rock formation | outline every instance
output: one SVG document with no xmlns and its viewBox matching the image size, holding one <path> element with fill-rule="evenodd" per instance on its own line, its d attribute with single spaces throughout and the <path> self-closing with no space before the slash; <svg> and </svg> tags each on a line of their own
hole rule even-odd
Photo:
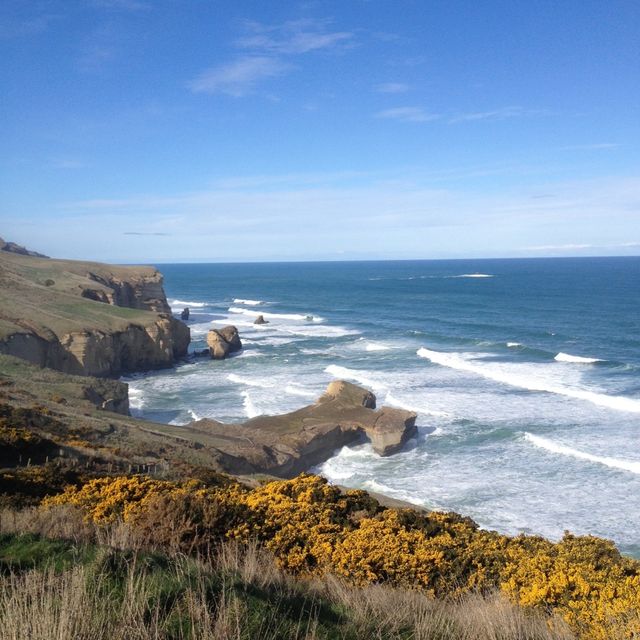
<svg viewBox="0 0 640 640">
<path fill-rule="evenodd" d="M 31 256 L 43 258 L 49 258 L 46 255 L 33 251 L 28 250 L 23 246 L 17 244 L 13 242 L 8 242 L 0 237 L 0 251 L 2 251 Z"/>
<path fill-rule="evenodd" d="M 230 354 L 238 351 L 242 349 L 242 344 L 236 327 L 231 325 L 218 330 L 214 329 L 209 330 L 207 337 L 207 344 L 209 348 L 209 352 L 212 359 L 224 359 Z"/>
<path fill-rule="evenodd" d="M 337 381 L 330 384 L 323 396 L 314 404 L 288 414 L 256 417 L 241 424 L 230 425 L 207 419 L 192 422 L 186 430 L 192 438 L 207 440 L 217 449 L 216 457 L 219 467 L 231 473 L 267 473 L 290 478 L 329 458 L 335 450 L 364 436 L 370 440 L 376 452 L 383 456 L 394 454 L 416 433 L 416 414 L 405 410 L 383 407 L 376 411 L 375 397 L 370 391 L 344 381 Z"/>
<path fill-rule="evenodd" d="M 183 310 L 181 313 L 181 320 L 186 321 L 190 320 L 189 319 L 190 313 L 190 309 L 187 307 L 183 309 Z"/>
<path fill-rule="evenodd" d="M 172 366 L 176 359 L 186 355 L 190 339 L 189 328 L 171 315 L 162 285 L 162 276 L 153 267 L 123 267 L 94 263 L 46 259 L 18 253 L 0 251 L 0 353 L 17 356 L 40 366 L 53 368 L 66 373 L 99 376 L 116 376 L 124 372 L 152 369 Z"/>
<path fill-rule="evenodd" d="M 259 325 L 268 324 L 268 321 L 266 321 L 263 315 L 259 315 L 254 322 L 254 324 Z"/>
</svg>

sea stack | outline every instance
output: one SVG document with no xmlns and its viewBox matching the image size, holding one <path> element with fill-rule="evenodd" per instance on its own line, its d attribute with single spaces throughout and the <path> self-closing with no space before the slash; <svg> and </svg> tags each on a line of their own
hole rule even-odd
<svg viewBox="0 0 640 640">
<path fill-rule="evenodd" d="M 229 325 L 221 329 L 210 329 L 207 336 L 207 344 L 209 348 L 209 352 L 212 359 L 225 359 L 229 354 L 242 350 L 242 345 L 236 326 Z"/>
<path fill-rule="evenodd" d="M 259 315 L 254 322 L 254 324 L 259 325 L 267 324 L 268 322 L 264 317 L 263 315 Z"/>
<path fill-rule="evenodd" d="M 185 321 L 189 320 L 190 313 L 190 309 L 187 307 L 183 309 L 183 310 L 181 313 L 181 320 Z"/>
</svg>

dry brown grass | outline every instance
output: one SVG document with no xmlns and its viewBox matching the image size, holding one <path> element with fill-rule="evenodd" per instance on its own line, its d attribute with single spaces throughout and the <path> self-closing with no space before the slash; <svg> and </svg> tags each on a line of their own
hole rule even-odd
<svg viewBox="0 0 640 640">
<path fill-rule="evenodd" d="M 414 591 L 379 585 L 356 588 L 344 579 L 329 575 L 319 578 L 296 578 L 281 569 L 271 554 L 255 543 L 226 542 L 210 558 L 190 559 L 181 554 L 169 553 L 163 573 L 151 575 L 140 558 L 141 542 L 130 527 L 120 522 L 102 527 L 86 523 L 77 508 L 65 507 L 0 512 L 0 533 L 29 534 L 72 541 L 77 545 L 98 544 L 97 556 L 90 564 L 77 564 L 56 573 L 53 568 L 0 575 L 0 640 L 355 640 L 569 640 L 574 638 L 561 620 L 519 608 L 501 595 L 467 595 L 456 600 L 436 600 Z M 174 599 L 160 597 L 169 587 L 175 591 Z"/>
</svg>

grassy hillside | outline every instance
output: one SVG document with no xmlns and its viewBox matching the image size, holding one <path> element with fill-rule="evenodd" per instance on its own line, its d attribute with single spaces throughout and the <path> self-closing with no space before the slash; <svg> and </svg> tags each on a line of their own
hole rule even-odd
<svg viewBox="0 0 640 640">
<path fill-rule="evenodd" d="M 6 529 L 0 538 L 0 640 L 28 639 L 33 640 L 208 640 L 359 640 L 570 640 L 575 637 L 558 618 L 516 607 L 500 594 L 470 594 L 446 601 L 435 600 L 417 592 L 378 585 L 358 587 L 333 575 L 310 578 L 295 577 L 281 569 L 273 555 L 256 544 L 225 543 L 203 557 L 189 557 L 166 550 L 149 551 L 132 546 L 121 526 L 105 532 L 101 543 L 93 540 L 85 524 L 73 520 L 76 540 L 56 540 L 36 534 L 15 534 Z"/>
<path fill-rule="evenodd" d="M 125 329 L 130 323 L 149 324 L 156 316 L 154 312 L 106 304 L 82 297 L 82 292 L 88 290 L 107 291 L 108 287 L 87 276 L 89 272 L 105 279 L 114 278 L 125 280 L 133 274 L 140 277 L 150 277 L 155 271 L 150 267 L 115 267 L 92 263 L 48 259 L 22 255 L 0 251 L 0 341 L 13 333 L 31 331 L 46 338 L 48 330 L 60 337 L 71 332 L 89 330 L 116 331 Z"/>
</svg>

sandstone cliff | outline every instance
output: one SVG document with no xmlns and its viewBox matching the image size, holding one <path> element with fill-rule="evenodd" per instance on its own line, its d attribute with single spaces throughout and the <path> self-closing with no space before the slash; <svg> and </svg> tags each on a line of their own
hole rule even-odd
<svg viewBox="0 0 640 640">
<path fill-rule="evenodd" d="M 186 354 L 190 338 L 189 327 L 172 317 L 162 286 L 162 275 L 152 267 L 123 267 L 84 262 L 47 259 L 29 255 L 0 251 L 0 353 L 17 356 L 35 364 L 74 374 L 98 376 L 115 376 L 127 372 L 167 367 Z"/>
</svg>

